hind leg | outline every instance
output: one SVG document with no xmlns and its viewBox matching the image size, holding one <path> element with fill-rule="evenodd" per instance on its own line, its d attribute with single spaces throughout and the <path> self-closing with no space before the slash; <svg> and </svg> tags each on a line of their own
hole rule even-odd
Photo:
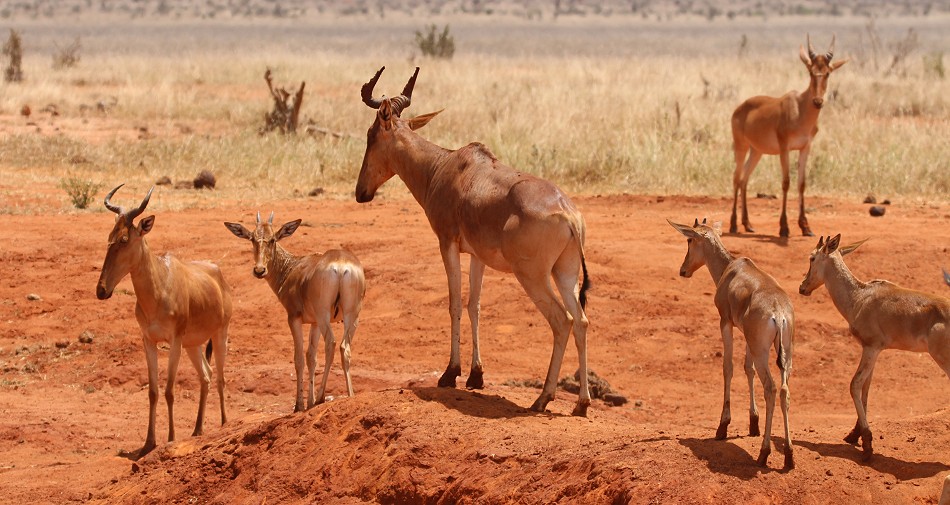
<svg viewBox="0 0 950 505">
<path fill-rule="evenodd" d="M 749 436 L 760 436 L 759 424 L 759 416 L 755 399 L 754 388 L 755 369 L 750 348 L 746 344 L 746 352 L 744 364 L 744 370 L 747 377 L 750 399 L 749 422 Z"/>
<path fill-rule="evenodd" d="M 470 265 L 469 286 L 469 293 L 468 312 L 471 324 L 472 338 L 473 347 L 472 352 L 472 362 L 469 377 L 466 383 L 466 388 L 478 389 L 482 389 L 484 385 L 483 380 L 483 372 L 482 363 L 480 358 L 479 337 L 480 298 L 485 264 L 474 255 L 471 255 Z"/>
<path fill-rule="evenodd" d="M 731 322 L 724 319 L 720 319 L 720 327 L 723 344 L 723 403 L 720 421 L 715 438 L 718 440 L 723 440 L 727 438 L 727 430 L 731 420 L 731 382 L 733 375 L 733 327 Z"/>
<path fill-rule="evenodd" d="M 753 351 L 753 355 L 756 371 L 759 376 L 765 394 L 766 404 L 766 418 L 762 443 L 759 456 L 756 462 L 761 466 L 767 466 L 767 460 L 771 450 L 771 430 L 775 407 L 776 393 L 776 387 L 768 364 L 769 356 L 769 347 L 766 347 L 764 351 L 758 350 Z"/>
<path fill-rule="evenodd" d="M 187 347 L 186 352 L 189 358 L 198 374 L 200 386 L 200 392 L 197 418 L 194 430 L 192 436 L 198 436 L 202 434 L 203 430 L 203 422 L 206 403 L 209 390 L 211 370 L 210 365 L 202 353 L 200 347 Z"/>
<path fill-rule="evenodd" d="M 573 322 L 572 329 L 578 354 L 579 366 L 579 390 L 578 401 L 571 415 L 586 417 L 587 410 L 591 402 L 588 380 L 587 351 L 587 333 L 589 322 L 579 299 L 579 277 L 578 272 L 581 267 L 579 255 L 569 246 L 555 264 L 553 275 L 556 286 L 566 309 L 571 316 Z"/>
</svg>

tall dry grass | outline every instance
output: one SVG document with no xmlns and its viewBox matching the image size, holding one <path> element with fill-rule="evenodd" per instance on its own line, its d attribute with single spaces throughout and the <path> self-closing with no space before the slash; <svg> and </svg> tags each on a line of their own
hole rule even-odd
<svg viewBox="0 0 950 505">
<path fill-rule="evenodd" d="M 604 48 L 590 47 L 598 37 L 571 25 L 586 37 L 544 54 L 503 53 L 499 48 L 465 52 L 466 37 L 457 36 L 458 54 L 450 61 L 422 59 L 412 55 L 410 21 L 405 21 L 405 42 L 367 44 L 366 51 L 289 47 L 267 37 L 255 42 L 265 49 L 224 51 L 176 41 L 183 49 L 173 52 L 96 50 L 96 42 L 86 43 L 81 66 L 51 71 L 47 56 L 24 59 L 28 84 L 1 87 L 0 108 L 11 132 L 0 135 L 0 170 L 7 181 L 22 178 L 54 184 L 64 176 L 84 176 L 109 184 L 126 181 L 142 189 L 162 175 L 188 180 L 203 168 L 216 172 L 219 182 L 218 198 L 265 200 L 290 197 L 320 185 L 343 198 L 352 191 L 365 147 L 365 132 L 375 115 L 359 101 L 359 88 L 381 64 L 387 66 L 377 93 L 397 94 L 417 63 L 422 69 L 408 115 L 446 109 L 420 133 L 439 145 L 454 148 L 475 140 L 487 144 L 506 164 L 550 179 L 574 193 L 615 192 L 730 195 L 733 165 L 729 116 L 742 99 L 757 94 L 778 95 L 807 86 L 807 74 L 797 55 L 798 37 L 757 50 L 754 36 L 740 56 L 740 29 L 706 32 L 687 24 L 682 30 L 695 32 L 696 52 L 665 52 L 662 38 L 643 50 L 612 50 L 624 32 L 611 25 Z M 854 23 L 852 35 L 838 33 L 837 58 L 862 54 L 833 75 L 809 165 L 809 194 L 873 194 L 943 200 L 950 198 L 950 172 L 945 139 L 950 137 L 950 83 L 934 72 L 928 39 L 899 73 L 884 74 L 881 64 L 849 44 L 860 44 L 862 25 Z M 262 75 L 266 67 L 272 68 L 277 82 L 292 86 L 308 81 L 301 118 L 352 137 L 256 135 L 270 103 Z M 56 104 L 63 116 L 37 121 L 44 133 L 17 130 L 15 113 L 24 104 Z M 751 192 L 777 193 L 781 185 L 777 157 L 765 157 L 751 180 Z M 84 108 L 113 96 L 117 105 L 106 113 Z M 821 49 L 833 28 L 824 27 L 813 39 Z M 390 183 L 383 192 L 405 194 L 400 183 Z M 804 27 L 782 26 L 788 33 L 804 33 Z M 149 138 L 138 139 L 133 132 L 146 127 Z M 186 205 L 205 205 L 206 199 L 195 199 Z M 477 33 L 464 25 L 460 33 Z M 61 132 L 48 134 L 59 123 Z"/>
</svg>

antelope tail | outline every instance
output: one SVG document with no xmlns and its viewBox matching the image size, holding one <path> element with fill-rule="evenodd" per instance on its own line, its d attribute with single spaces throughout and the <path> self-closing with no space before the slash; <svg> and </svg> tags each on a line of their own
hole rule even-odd
<svg viewBox="0 0 950 505">
<path fill-rule="evenodd" d="M 791 366 L 791 333 L 789 330 L 788 320 L 784 318 L 780 321 L 773 317 L 773 322 L 776 327 L 775 344 L 777 355 L 776 364 L 783 374 L 787 374 Z"/>
<path fill-rule="evenodd" d="M 587 292 L 591 287 L 591 283 L 586 265 L 584 250 L 584 235 L 582 227 L 577 218 L 573 216 L 566 218 L 577 243 L 578 251 L 581 259 L 582 277 L 583 275 L 581 286 L 579 292 L 579 301 L 581 308 L 586 310 L 587 298 Z"/>
</svg>

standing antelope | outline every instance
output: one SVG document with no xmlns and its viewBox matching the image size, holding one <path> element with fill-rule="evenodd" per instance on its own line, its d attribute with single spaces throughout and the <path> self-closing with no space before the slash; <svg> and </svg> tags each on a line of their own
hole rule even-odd
<svg viewBox="0 0 950 505">
<path fill-rule="evenodd" d="M 300 219 L 288 222 L 275 231 L 273 227 L 273 212 L 266 223 L 262 223 L 258 212 L 256 229 L 252 233 L 239 223 L 224 222 L 225 226 L 236 236 L 251 241 L 255 260 L 253 276 L 266 280 L 286 310 L 294 342 L 294 358 L 297 386 L 294 412 L 304 411 L 304 358 L 303 323 L 311 325 L 306 361 L 309 372 L 307 376 L 308 408 L 323 402 L 335 343 L 330 323 L 342 320 L 344 324 L 344 335 L 339 347 L 348 394 L 351 398 L 354 394 L 350 373 L 351 343 L 357 324 L 365 289 L 365 279 L 361 264 L 352 253 L 342 250 L 330 250 L 322 254 L 317 253 L 304 256 L 296 256 L 284 249 L 278 242 L 292 235 L 301 223 Z M 325 341 L 325 366 L 319 393 L 314 397 L 314 382 L 317 348 L 322 333 Z"/>
<path fill-rule="evenodd" d="M 869 460 L 873 454 L 871 432 L 867 419 L 868 396 L 874 367 L 879 354 L 885 349 L 897 349 L 918 352 L 928 352 L 950 378 L 950 299 L 903 288 L 885 280 L 859 281 L 850 271 L 842 259 L 865 242 L 863 241 L 839 248 L 840 234 L 826 240 L 822 237 L 810 257 L 810 267 L 798 291 L 807 297 L 822 284 L 826 285 L 834 305 L 847 321 L 852 335 L 857 338 L 862 347 L 861 360 L 850 384 L 850 391 L 858 416 L 856 426 L 843 440 L 854 445 L 861 439 L 864 459 Z"/>
<path fill-rule="evenodd" d="M 209 388 L 211 370 L 208 360 L 213 350 L 217 372 L 217 382 L 222 424 L 226 422 L 224 391 L 225 383 L 223 374 L 227 350 L 227 332 L 232 313 L 231 291 L 217 266 L 209 262 L 183 262 L 169 254 L 159 256 L 151 254 L 144 236 L 153 228 L 155 216 L 149 216 L 140 220 L 137 226 L 132 221 L 145 210 L 152 193 L 152 187 L 138 208 L 126 210 L 111 203 L 111 198 L 122 185 L 118 185 L 106 196 L 104 202 L 106 208 L 117 214 L 97 287 L 97 299 L 104 300 L 110 298 L 117 283 L 128 274 L 131 278 L 136 298 L 135 316 L 141 329 L 148 370 L 149 396 L 149 420 L 146 440 L 139 457 L 149 452 L 156 446 L 155 435 L 156 408 L 158 396 L 157 342 L 167 342 L 170 347 L 165 395 L 168 411 L 168 442 L 175 439 L 173 408 L 174 398 L 174 385 L 182 348 L 184 349 L 198 373 L 200 384 L 199 408 L 193 436 L 201 435 L 205 406 Z M 200 345 L 209 342 L 204 356 L 200 351 Z"/>
<path fill-rule="evenodd" d="M 361 96 L 366 105 L 379 111 L 367 135 L 367 145 L 355 191 L 356 200 L 361 203 L 371 201 L 380 185 L 396 174 L 401 178 L 424 211 L 437 237 L 449 286 L 449 308 L 451 319 L 451 351 L 449 364 L 438 382 L 440 387 L 455 387 L 455 379 L 461 375 L 460 354 L 461 282 L 460 253 L 469 253 L 470 263 L 468 313 L 471 321 L 473 346 L 471 371 L 465 386 L 471 388 L 483 388 L 483 373 L 478 341 L 479 301 L 485 266 L 513 273 L 553 330 L 554 346 L 542 393 L 530 408 L 541 413 L 555 396 L 556 383 L 568 340 L 573 329 L 579 360 L 580 394 L 572 414 L 585 417 L 590 401 L 587 380 L 587 340 L 586 294 L 589 284 L 583 249 L 585 228 L 582 216 L 567 196 L 552 183 L 514 170 L 502 163 L 481 143 L 473 143 L 454 151 L 433 144 L 414 132 L 429 122 L 438 111 L 403 121 L 400 115 L 410 104 L 412 90 L 419 71 L 418 66 L 400 96 L 378 99 L 371 96 L 384 67 L 362 87 Z M 552 276 L 563 303 L 558 298 L 551 286 Z M 579 271 L 583 271 L 583 282 L 579 282 Z"/>
<path fill-rule="evenodd" d="M 734 174 L 734 199 L 730 223 L 730 233 L 737 233 L 737 200 L 741 189 L 742 205 L 742 222 L 747 232 L 755 232 L 748 217 L 747 198 L 747 189 L 749 178 L 763 154 L 779 154 L 782 172 L 782 211 L 780 219 L 780 236 L 789 237 L 789 231 L 786 211 L 790 172 L 789 163 L 789 151 L 798 150 L 799 225 L 804 236 L 812 236 L 805 213 L 804 198 L 806 171 L 806 165 L 812 142 L 818 131 L 817 122 L 823 104 L 830 74 L 845 64 L 848 60 L 832 62 L 835 41 L 834 36 L 826 54 L 816 54 L 808 38 L 808 52 L 800 46 L 800 58 L 810 73 L 810 84 L 804 92 L 791 91 L 781 97 L 755 96 L 742 103 L 734 112 L 731 120 L 736 168 Z"/>
<path fill-rule="evenodd" d="M 704 265 L 708 266 L 712 278 L 717 287 L 714 300 L 720 316 L 719 324 L 724 344 L 723 360 L 724 398 L 720 424 L 715 435 L 717 440 L 725 439 L 731 418 L 730 407 L 730 388 L 733 371 L 733 327 L 738 327 L 747 341 L 744 367 L 749 384 L 750 402 L 750 437 L 759 435 L 758 422 L 759 418 L 754 396 L 753 376 L 758 373 L 765 392 L 766 404 L 765 432 L 757 463 L 765 467 L 771 450 L 771 431 L 775 402 L 776 390 L 769 366 L 770 347 L 775 346 L 781 378 L 781 400 L 786 440 L 784 469 L 794 469 L 793 451 L 789 425 L 789 407 L 790 397 L 788 381 L 792 365 L 792 343 L 794 332 L 794 313 L 789 297 L 772 277 L 758 268 L 748 257 L 736 258 L 726 250 L 719 237 L 720 229 L 707 226 L 705 218 L 702 223 L 695 221 L 692 227 L 667 221 L 688 239 L 688 250 L 679 274 L 687 278 Z"/>
</svg>

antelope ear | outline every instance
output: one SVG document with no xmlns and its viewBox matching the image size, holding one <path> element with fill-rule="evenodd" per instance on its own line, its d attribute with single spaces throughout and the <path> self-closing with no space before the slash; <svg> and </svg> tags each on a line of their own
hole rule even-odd
<svg viewBox="0 0 950 505">
<path fill-rule="evenodd" d="M 432 119 L 437 115 L 445 110 L 441 108 L 441 110 L 421 115 L 411 118 L 408 122 L 411 130 L 416 130 L 423 127 Z"/>
<path fill-rule="evenodd" d="M 834 252 L 838 249 L 840 242 L 841 235 L 837 234 L 836 236 L 829 238 L 825 245 L 825 251 L 828 255 Z"/>
<path fill-rule="evenodd" d="M 850 58 L 842 60 L 831 63 L 830 68 L 832 72 L 836 70 L 842 66 L 846 63 L 850 61 Z"/>
<path fill-rule="evenodd" d="M 698 238 L 702 236 L 691 227 L 673 222 L 667 219 L 668 223 L 683 235 L 689 238 Z"/>
<path fill-rule="evenodd" d="M 394 117 L 391 100 L 384 98 L 378 110 L 377 116 L 380 126 L 387 130 L 391 129 L 393 125 L 393 117 Z"/>
<path fill-rule="evenodd" d="M 280 241 L 280 240 L 290 236 L 297 230 L 302 221 L 301 219 L 297 219 L 297 220 L 286 223 L 280 228 L 276 234 L 276 240 Z"/>
<path fill-rule="evenodd" d="M 225 227 L 235 235 L 239 238 L 251 240 L 251 234 L 241 223 L 224 222 Z"/>
<path fill-rule="evenodd" d="M 804 47 L 805 46 L 800 46 L 800 57 L 802 61 L 806 66 L 806 67 L 811 68 L 812 64 L 811 58 L 809 57 L 808 53 Z"/>
<path fill-rule="evenodd" d="M 821 236 L 815 250 L 817 251 L 821 251 L 824 245 L 824 236 Z"/>
<path fill-rule="evenodd" d="M 842 256 L 849 254 L 858 248 L 869 239 L 865 239 L 858 242 L 853 243 L 847 246 L 840 248 L 840 252 Z"/>
<path fill-rule="evenodd" d="M 144 235 L 150 232 L 153 226 L 155 217 L 154 215 L 146 217 L 140 220 L 138 227 L 141 235 Z"/>
</svg>

